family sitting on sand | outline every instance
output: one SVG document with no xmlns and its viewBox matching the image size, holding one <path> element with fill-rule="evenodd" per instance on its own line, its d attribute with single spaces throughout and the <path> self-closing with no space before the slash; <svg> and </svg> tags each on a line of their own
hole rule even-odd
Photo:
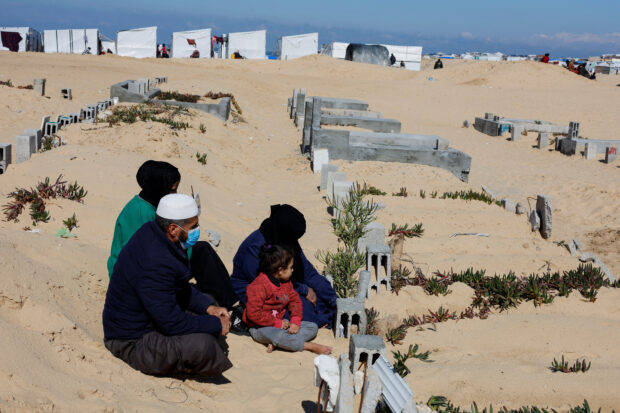
<svg viewBox="0 0 620 413">
<path fill-rule="evenodd" d="M 266 344 L 269 352 L 279 348 L 290 351 L 308 350 L 320 354 L 329 354 L 332 348 L 309 341 L 315 338 L 319 327 L 331 327 L 337 296 L 328 281 L 320 275 L 304 255 L 299 242 L 306 229 L 305 217 L 291 205 L 272 205 L 270 217 L 242 243 L 233 260 L 232 278 L 217 254 L 208 242 L 200 242 L 199 208 L 193 196 L 176 193 L 181 177 L 176 167 L 165 162 L 147 161 L 138 169 L 137 180 L 142 190 L 125 205 L 116 222 L 108 266 L 110 279 L 103 312 L 104 343 L 107 349 L 132 367 L 146 374 L 161 375 L 188 373 L 203 376 L 218 375 L 232 367 L 222 338 L 232 331 L 241 332 L 248 329 L 255 341 Z M 194 277 L 196 284 L 189 282 Z"/>
</svg>

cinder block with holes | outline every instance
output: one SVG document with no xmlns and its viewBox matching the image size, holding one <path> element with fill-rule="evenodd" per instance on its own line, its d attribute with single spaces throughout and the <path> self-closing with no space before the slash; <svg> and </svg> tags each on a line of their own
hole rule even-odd
<svg viewBox="0 0 620 413">
<path fill-rule="evenodd" d="M 351 370 L 354 374 L 364 363 L 368 363 L 369 368 L 381 356 L 387 357 L 385 344 L 381 336 L 375 335 L 357 335 L 355 334 L 351 336 L 349 348 L 349 357 L 351 364 Z"/>
<path fill-rule="evenodd" d="M 373 289 L 378 293 L 380 292 L 382 286 L 385 285 L 387 291 L 391 290 L 390 278 L 391 276 L 391 251 L 389 245 L 374 244 L 367 247 L 367 270 L 371 272 L 371 282 L 369 283 L 367 296 L 370 297 Z"/>
<path fill-rule="evenodd" d="M 360 300 L 356 298 L 338 298 L 336 305 L 336 319 L 334 323 L 334 334 L 336 338 L 342 337 L 347 338 L 351 336 L 352 328 L 353 326 L 357 326 L 357 334 L 365 334 L 367 321 L 364 305 L 364 300 Z"/>
<path fill-rule="evenodd" d="M 72 92 L 70 88 L 63 88 L 59 91 L 61 92 L 61 96 L 65 99 L 72 100 Z"/>
</svg>

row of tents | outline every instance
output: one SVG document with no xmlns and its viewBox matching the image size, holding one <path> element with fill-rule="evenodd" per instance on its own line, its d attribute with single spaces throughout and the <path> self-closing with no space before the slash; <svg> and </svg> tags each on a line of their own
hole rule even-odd
<svg viewBox="0 0 620 413">
<path fill-rule="evenodd" d="M 89 53 L 96 54 L 109 51 L 120 56 L 126 56 L 138 58 L 157 57 L 157 26 L 150 27 L 118 31 L 116 40 L 105 39 L 97 29 L 44 30 L 43 34 L 29 27 L 0 27 L 1 39 L 0 50 L 25 51 L 34 51 L 50 53 L 69 53 L 76 54 Z M 248 59 L 267 59 L 266 30 L 231 33 L 216 37 L 210 28 L 197 30 L 174 32 L 172 37 L 170 58 L 232 58 L 234 53 Z M 319 52 L 319 33 L 310 33 L 290 36 L 284 36 L 277 40 L 277 59 L 288 60 L 319 53 L 344 60 L 348 43 L 333 42 L 323 46 Z M 420 70 L 422 55 L 422 46 L 402 46 L 384 45 L 395 58 L 398 63 L 403 62 L 402 66 L 411 70 Z"/>
</svg>

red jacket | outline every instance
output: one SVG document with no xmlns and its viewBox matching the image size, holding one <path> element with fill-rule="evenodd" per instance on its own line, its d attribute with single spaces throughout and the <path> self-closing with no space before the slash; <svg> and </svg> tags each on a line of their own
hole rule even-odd
<svg viewBox="0 0 620 413">
<path fill-rule="evenodd" d="M 247 287 L 247 302 L 243 317 L 244 322 L 250 327 L 263 327 L 272 326 L 277 328 L 281 328 L 286 309 L 288 309 L 290 314 L 290 323 L 300 325 L 302 320 L 303 310 L 301 299 L 290 281 L 285 282 L 281 282 L 279 287 L 273 284 L 269 279 L 266 274 L 262 273 Z"/>
</svg>

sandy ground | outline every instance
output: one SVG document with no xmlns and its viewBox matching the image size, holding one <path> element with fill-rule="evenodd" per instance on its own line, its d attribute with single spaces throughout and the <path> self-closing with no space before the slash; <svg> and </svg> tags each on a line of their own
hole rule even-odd
<svg viewBox="0 0 620 413">
<path fill-rule="evenodd" d="M 47 97 L 38 97 L 31 91 L 0 86 L 0 141 L 11 143 L 25 129 L 39 126 L 43 115 L 65 114 L 108 97 L 110 84 L 140 77 L 169 76 L 163 89 L 203 94 L 210 90 L 233 93 L 243 110 L 244 123 L 224 122 L 197 111 L 185 119 L 193 128 L 175 133 L 161 123 L 140 123 L 117 126 L 77 124 L 61 130 L 67 145 L 32 157 L 31 161 L 12 166 L 0 178 L 0 197 L 17 187 L 29 187 L 45 177 L 76 180 L 89 191 L 84 204 L 67 201 L 49 201 L 50 223 L 38 225 L 39 234 L 22 230 L 31 224 L 25 212 L 19 223 L 0 221 L 0 347 L 0 411 L 49 412 L 209 411 L 270 412 L 315 411 L 316 390 L 312 384 L 312 354 L 266 353 L 263 347 L 244 337 L 228 337 L 233 368 L 216 382 L 146 377 L 110 355 L 102 343 L 101 313 L 108 280 L 105 266 L 117 214 L 138 189 L 134 176 L 139 165 L 147 159 L 167 160 L 182 171 L 181 192 L 200 191 L 203 208 L 201 227 L 219 231 L 223 237 L 218 252 L 230 270 L 237 245 L 266 218 L 272 203 L 292 203 L 305 214 L 309 228 L 301 244 L 320 270 L 322 265 L 313 257 L 317 251 L 337 247 L 322 194 L 316 190 L 319 180 L 298 150 L 301 136 L 286 114 L 286 102 L 294 88 L 307 87 L 309 94 L 360 99 L 387 117 L 402 120 L 402 132 L 437 134 L 473 157 L 470 182 L 466 185 L 444 170 L 415 165 L 335 161 L 348 177 L 377 186 L 390 194 L 406 186 L 410 197 L 373 197 L 387 206 L 377 216 L 382 224 L 423 222 L 426 234 L 420 239 L 407 240 L 405 250 L 428 276 L 436 270 L 483 268 L 490 274 L 511 271 L 525 276 L 549 264 L 554 271 L 575 268 L 579 261 L 553 242 L 579 237 L 587 251 L 594 252 L 620 276 L 620 166 L 533 148 L 537 136 L 531 133 L 516 143 L 461 127 L 462 121 L 488 112 L 511 117 L 536 118 L 556 122 L 580 121 L 582 135 L 596 139 L 620 139 L 620 77 L 601 76 L 594 83 L 553 66 L 531 63 L 446 62 L 444 70 L 415 72 L 357 64 L 316 56 L 286 62 L 256 61 L 137 60 L 112 56 L 75 56 L 1 52 L 0 78 L 22 86 L 41 76 L 47 79 Z M 438 393 L 467 408 L 471 403 L 516 406 L 530 404 L 565 409 L 586 399 L 607 411 L 620 406 L 617 385 L 620 375 L 619 331 L 620 290 L 602 290 L 596 303 L 584 303 L 577 293 L 541 308 L 525 303 L 519 309 L 491 315 L 488 320 L 471 320 L 439 324 L 435 330 L 410 331 L 403 345 L 387 349 L 405 351 L 409 343 L 418 343 L 436 362 L 407 361 L 412 372 L 407 378 L 420 402 Z M 484 184 L 501 196 L 528 203 L 539 192 L 550 196 L 553 208 L 553 237 L 549 241 L 531 232 L 524 216 L 511 215 L 497 206 L 459 200 L 429 199 L 432 191 L 478 190 Z M 426 296 L 419 288 L 408 287 L 397 296 L 383 293 L 369 302 L 386 318 L 420 314 L 443 305 L 458 310 L 470 304 L 471 289 L 454 284 L 452 294 L 440 298 Z M 584 356 L 593 362 L 586 374 L 552 374 L 547 367 L 562 354 L 571 359 Z M 54 234 L 74 212 L 79 219 L 78 239 L 59 239 Z M 348 340 L 334 340 L 330 331 L 321 331 L 317 341 L 334 346 L 336 355 L 348 350 Z M 458 232 L 489 232 L 490 238 L 449 236 Z M 58 89 L 72 87 L 73 101 L 62 100 Z M 209 154 L 205 167 L 195 160 L 196 151 Z"/>
</svg>

